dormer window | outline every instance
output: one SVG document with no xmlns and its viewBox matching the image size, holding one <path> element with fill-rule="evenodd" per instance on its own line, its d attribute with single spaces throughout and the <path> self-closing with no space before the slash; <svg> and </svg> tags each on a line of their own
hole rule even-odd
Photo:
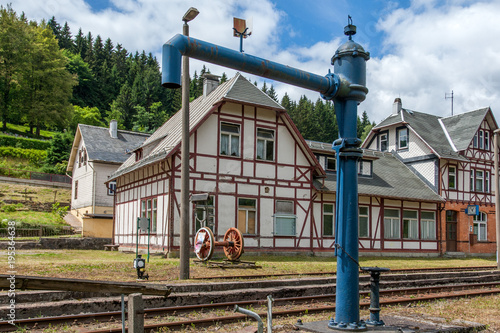
<svg viewBox="0 0 500 333">
<path fill-rule="evenodd" d="M 135 158 L 136 162 L 142 159 L 143 157 L 143 149 L 141 148 L 135 151 Z"/>
<path fill-rule="evenodd" d="M 405 127 L 397 130 L 398 142 L 398 150 L 402 150 L 407 149 L 409 148 L 408 135 L 408 129 Z"/>
<path fill-rule="evenodd" d="M 326 160 L 326 170 L 329 171 L 336 171 L 336 158 L 327 157 Z"/>
<path fill-rule="evenodd" d="M 381 133 L 379 136 L 379 145 L 380 151 L 382 151 L 383 152 L 388 150 L 388 134 L 387 132 L 385 133 Z"/>
</svg>

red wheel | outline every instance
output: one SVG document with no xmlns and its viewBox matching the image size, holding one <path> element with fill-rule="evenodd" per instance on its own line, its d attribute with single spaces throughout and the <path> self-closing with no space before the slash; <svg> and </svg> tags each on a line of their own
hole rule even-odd
<svg viewBox="0 0 500 333">
<path fill-rule="evenodd" d="M 196 234 L 194 248 L 196 256 L 201 260 L 204 261 L 211 259 L 215 246 L 213 233 L 210 229 L 206 227 L 200 228 Z"/>
<path fill-rule="evenodd" d="M 233 242 L 234 246 L 224 246 L 223 249 L 226 256 L 229 260 L 236 260 L 241 257 L 244 252 L 244 242 L 243 237 L 240 231 L 236 228 L 231 228 L 227 230 L 224 236 L 224 241 L 228 241 Z"/>
</svg>

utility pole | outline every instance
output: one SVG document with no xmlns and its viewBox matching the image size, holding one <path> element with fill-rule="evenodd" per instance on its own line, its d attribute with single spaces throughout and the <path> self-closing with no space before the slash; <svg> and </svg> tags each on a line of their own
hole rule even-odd
<svg viewBox="0 0 500 333">
<path fill-rule="evenodd" d="M 496 245 L 497 250 L 496 252 L 497 264 L 497 268 L 500 269 L 500 200 L 499 163 L 499 137 L 500 129 L 496 129 L 494 132 L 494 158 L 495 180 L 495 207 L 496 229 Z"/>
</svg>

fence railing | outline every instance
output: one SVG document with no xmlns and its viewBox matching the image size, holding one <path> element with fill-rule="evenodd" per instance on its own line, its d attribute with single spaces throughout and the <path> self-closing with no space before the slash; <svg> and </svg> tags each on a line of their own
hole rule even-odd
<svg viewBox="0 0 500 333">
<path fill-rule="evenodd" d="M 35 238 L 57 236 L 64 236 L 71 235 L 75 234 L 75 228 L 68 226 L 59 227 L 49 226 L 40 226 L 36 228 L 15 228 L 15 238 Z M 11 236 L 8 232 L 8 228 L 0 228 L 0 238 L 6 238 Z"/>
<path fill-rule="evenodd" d="M 0 168 L 0 176 L 4 176 L 13 178 L 17 178 L 35 180 L 40 180 L 52 182 L 55 182 L 71 184 L 71 178 L 65 175 L 53 174 L 38 172 L 33 171 L 23 170 L 4 168 Z"/>
</svg>

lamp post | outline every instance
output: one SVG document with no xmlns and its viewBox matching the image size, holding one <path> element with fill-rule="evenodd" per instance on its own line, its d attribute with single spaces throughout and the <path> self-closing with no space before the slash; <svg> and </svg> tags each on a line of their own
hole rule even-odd
<svg viewBox="0 0 500 333">
<path fill-rule="evenodd" d="M 499 135 L 500 129 L 496 129 L 494 132 L 494 158 L 495 180 L 495 206 L 496 228 L 496 241 L 497 249 L 496 253 L 497 257 L 497 268 L 500 269 L 500 195 L 499 172 Z"/>
<path fill-rule="evenodd" d="M 183 70 L 182 71 L 182 133 L 181 156 L 181 211 L 180 234 L 180 280 L 189 279 L 189 148 L 189 97 L 190 93 L 189 70 L 189 56 L 183 56 L 182 63 Z M 189 27 L 187 23 L 195 18 L 200 12 L 195 8 L 191 7 L 184 15 L 182 19 L 184 23 L 183 26 L 183 35 L 189 36 Z"/>
</svg>

